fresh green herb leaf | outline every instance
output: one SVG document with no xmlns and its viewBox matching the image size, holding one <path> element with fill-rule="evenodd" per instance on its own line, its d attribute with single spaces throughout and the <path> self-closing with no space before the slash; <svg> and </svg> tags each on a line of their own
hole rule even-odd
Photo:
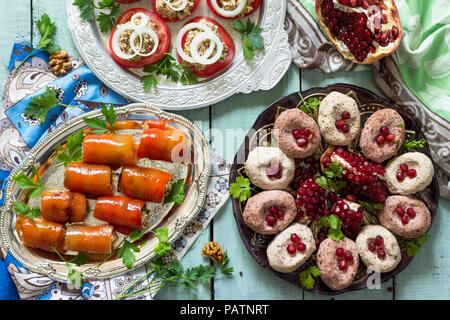
<svg viewBox="0 0 450 320">
<path fill-rule="evenodd" d="M 45 186 L 40 179 L 37 169 L 33 165 L 32 169 L 32 173 L 31 177 L 29 177 L 23 173 L 13 176 L 13 180 L 17 182 L 20 189 L 26 190 L 26 196 L 32 198 L 38 197 L 42 192 L 46 188 L 54 189 L 53 187 Z"/>
<path fill-rule="evenodd" d="M 412 152 L 416 150 L 416 148 L 420 148 L 418 149 L 424 148 L 425 144 L 427 143 L 426 139 L 423 139 L 410 141 L 409 140 L 405 140 L 401 148 L 402 150 L 406 150 L 410 152 Z"/>
<path fill-rule="evenodd" d="M 406 242 L 407 252 L 408 256 L 411 257 L 418 253 L 420 247 L 422 246 L 429 240 L 430 236 L 430 235 L 426 233 L 415 239 L 411 239 Z"/>
<path fill-rule="evenodd" d="M 329 184 L 328 186 L 328 179 L 326 177 L 322 176 L 317 178 L 316 177 L 315 181 L 318 186 L 324 189 L 328 188 Z"/>
<path fill-rule="evenodd" d="M 109 108 L 103 103 L 101 103 L 101 113 L 105 116 L 105 120 L 98 118 L 88 118 L 86 117 L 82 119 L 91 130 L 90 133 L 97 134 L 101 134 L 105 133 L 109 131 L 113 132 L 117 117 L 115 112 L 112 103 Z"/>
<path fill-rule="evenodd" d="M 118 258 L 122 258 L 122 261 L 125 266 L 129 269 L 131 269 L 133 264 L 136 259 L 134 252 L 140 252 L 139 244 L 135 244 L 127 240 L 125 240 L 122 246 L 119 250 L 117 256 Z"/>
<path fill-rule="evenodd" d="M 81 151 L 83 137 L 84 135 L 83 131 L 79 131 L 76 133 L 68 137 L 67 141 L 66 146 L 58 145 L 54 148 L 59 152 L 56 157 L 63 165 L 67 167 L 71 162 L 82 162 L 82 149 Z"/>
<path fill-rule="evenodd" d="M 319 220 L 318 224 L 323 227 L 328 228 L 328 237 L 335 241 L 339 241 L 345 237 L 341 229 L 342 221 L 335 215 L 333 214 L 329 216 L 324 216 Z"/>
<path fill-rule="evenodd" d="M 302 103 L 300 106 L 300 110 L 314 118 L 316 118 L 318 108 L 321 102 L 322 101 L 318 98 L 316 97 L 311 97 L 305 102 L 302 97 Z"/>
<path fill-rule="evenodd" d="M 144 233 L 140 230 L 133 230 L 133 232 L 132 230 L 128 236 L 128 237 L 132 243 L 133 242 L 134 242 L 141 239 L 142 238 Z"/>
<path fill-rule="evenodd" d="M 343 169 L 339 164 L 334 163 L 330 163 L 329 166 L 329 168 L 325 168 L 324 171 L 324 172 L 328 178 L 341 178 Z"/>
<path fill-rule="evenodd" d="M 89 260 L 89 258 L 82 253 L 78 253 L 74 258 L 69 261 L 71 263 L 76 264 L 74 265 L 80 266 L 86 264 Z"/>
<path fill-rule="evenodd" d="M 72 265 L 73 264 L 80 266 L 86 263 L 89 259 L 81 253 L 80 253 L 70 261 L 65 260 L 63 256 L 60 254 L 56 248 L 52 246 L 52 247 L 55 252 L 60 258 L 63 262 L 64 261 L 68 269 L 68 280 L 73 284 L 78 287 L 80 287 L 83 285 L 84 279 L 83 273 L 74 269 Z"/>
<path fill-rule="evenodd" d="M 358 203 L 365 209 L 369 211 L 379 211 L 383 210 L 384 207 L 383 204 L 379 203 L 375 203 L 369 202 L 368 201 L 358 200 Z"/>
<path fill-rule="evenodd" d="M 233 21 L 232 24 L 234 29 L 241 34 L 242 40 L 242 44 L 244 59 L 249 60 L 253 60 L 255 56 L 255 51 L 264 49 L 264 40 L 262 36 L 261 37 L 262 28 L 258 27 L 248 18 L 245 24 L 238 20 Z"/>
<path fill-rule="evenodd" d="M 168 254 L 171 249 L 171 245 L 169 241 L 168 240 L 168 228 L 166 228 L 160 227 L 162 228 L 158 228 L 155 232 L 152 232 L 155 234 L 159 241 L 158 245 L 155 248 L 155 253 L 160 256 L 164 256 Z"/>
<path fill-rule="evenodd" d="M 229 192 L 231 196 L 235 199 L 239 199 L 240 203 L 245 201 L 250 197 L 252 193 L 252 189 L 250 184 L 250 180 L 247 178 L 242 177 L 244 176 L 239 176 L 234 183 L 230 185 Z"/>
<path fill-rule="evenodd" d="M 314 288 L 315 282 L 315 277 L 316 279 L 319 275 L 320 277 L 320 272 L 318 268 L 315 266 L 311 266 L 299 273 L 299 280 L 303 287 L 308 290 L 312 290 Z"/>
<path fill-rule="evenodd" d="M 170 191 L 164 198 L 163 204 L 174 202 L 176 206 L 177 205 L 180 205 L 184 200 L 185 185 L 185 181 L 181 179 L 180 179 L 173 184 L 171 189 Z"/>
<path fill-rule="evenodd" d="M 399 128 L 403 128 L 404 127 L 403 124 L 401 124 L 401 123 L 396 126 Z"/>
<path fill-rule="evenodd" d="M 154 63 L 144 67 L 143 71 L 150 74 L 142 76 L 140 81 L 143 86 L 144 91 L 147 91 L 156 86 L 158 82 L 157 81 L 156 75 L 163 75 L 167 79 L 171 81 L 176 83 L 180 82 L 184 85 L 197 83 L 199 81 L 197 77 L 188 66 L 182 64 L 178 64 L 176 60 L 168 51 L 163 57 Z"/>
<path fill-rule="evenodd" d="M 233 272 L 234 272 L 234 268 L 233 267 L 229 267 L 228 269 L 229 259 L 227 252 L 225 252 L 224 255 L 224 257 L 222 261 L 221 266 L 220 272 L 228 276 L 232 276 Z"/>
<path fill-rule="evenodd" d="M 112 0 L 103 0 L 96 5 L 93 0 L 75 0 L 73 4 L 79 7 L 80 11 L 80 18 L 86 21 L 92 21 L 95 17 L 95 9 L 107 10 L 108 12 L 102 11 L 98 16 L 96 20 L 99 24 L 99 27 L 102 32 L 107 32 L 113 29 L 116 23 L 117 18 L 120 16 L 120 6 Z"/>
<path fill-rule="evenodd" d="M 39 208 L 37 207 L 30 208 L 25 202 L 21 201 L 17 201 L 13 203 L 13 207 L 17 214 L 27 219 L 34 221 L 34 218 L 41 216 L 41 212 Z"/>
</svg>

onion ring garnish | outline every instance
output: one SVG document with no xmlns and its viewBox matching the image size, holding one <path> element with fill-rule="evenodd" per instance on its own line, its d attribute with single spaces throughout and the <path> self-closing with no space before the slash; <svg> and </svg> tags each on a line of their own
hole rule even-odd
<svg viewBox="0 0 450 320">
<path fill-rule="evenodd" d="M 179 0 L 175 2 L 171 2 L 170 0 L 163 0 L 163 2 L 167 4 L 168 7 L 174 11 L 181 11 L 185 9 L 187 5 L 187 1 L 189 0 Z M 180 4 L 182 5 L 179 5 Z"/>
<path fill-rule="evenodd" d="M 209 27 L 204 24 L 200 23 L 189 23 L 180 30 L 178 34 L 176 43 L 177 47 L 177 51 L 181 58 L 186 61 L 192 63 L 197 63 L 205 65 L 209 65 L 214 63 L 219 60 L 222 54 L 223 50 L 223 45 L 220 39 Z M 186 53 L 182 45 L 182 40 L 185 34 L 193 29 L 199 29 L 203 31 L 195 35 L 191 42 L 190 47 L 191 57 Z M 198 50 L 201 43 L 208 40 L 210 43 L 208 47 L 205 52 L 201 56 Z M 210 57 L 214 50 L 216 48 L 216 52 L 213 57 Z"/>
<path fill-rule="evenodd" d="M 218 1 L 219 0 L 211 0 L 211 4 L 213 7 L 221 16 L 229 18 L 235 17 L 243 12 L 247 4 L 247 0 L 239 0 L 238 6 L 235 9 L 231 10 L 226 10 L 219 6 Z"/>
</svg>

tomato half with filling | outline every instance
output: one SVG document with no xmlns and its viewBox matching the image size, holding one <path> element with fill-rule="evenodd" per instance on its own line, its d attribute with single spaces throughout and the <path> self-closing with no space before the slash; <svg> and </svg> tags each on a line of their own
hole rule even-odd
<svg viewBox="0 0 450 320">
<path fill-rule="evenodd" d="M 109 41 L 109 45 L 113 58 L 121 65 L 125 67 L 131 68 L 138 67 L 142 67 L 146 65 L 154 63 L 163 57 L 165 53 L 169 50 L 171 39 L 170 32 L 164 20 L 154 13 L 146 9 L 142 8 L 133 8 L 123 13 L 118 19 L 116 25 L 113 29 L 111 33 Z M 120 25 L 129 22 L 135 13 L 142 13 L 146 15 L 149 19 L 149 21 L 156 25 L 156 33 L 158 37 L 159 41 L 158 47 L 154 53 L 147 57 L 141 57 L 136 60 L 130 60 L 119 57 L 112 49 L 112 44 L 114 35 L 117 30 L 118 25 Z"/>
<path fill-rule="evenodd" d="M 245 17 L 253 13 L 254 12 L 261 6 L 262 0 L 254 0 L 253 4 L 252 5 L 252 10 L 248 12 L 241 16 L 240 14 L 239 14 L 234 17 L 227 17 L 223 16 L 218 12 L 215 9 L 212 5 L 211 3 L 212 1 L 216 1 L 219 6 L 222 7 L 221 5 L 221 1 L 219 0 L 207 0 L 207 4 L 209 8 L 213 13 L 215 15 L 221 18 L 226 19 L 235 19 Z"/>
<path fill-rule="evenodd" d="M 181 18 L 178 17 L 171 19 L 169 17 L 165 17 L 162 13 L 158 12 L 157 7 L 157 1 L 159 0 L 151 0 L 152 11 L 165 21 L 174 22 L 181 20 L 192 14 L 198 7 L 201 2 L 201 0 L 194 0 L 194 2 L 193 7 L 189 10 L 189 14 Z"/>
<path fill-rule="evenodd" d="M 114 0 L 115 2 L 122 3 L 131 3 L 139 1 L 140 0 Z"/>
<path fill-rule="evenodd" d="M 220 61 L 220 59 L 214 63 L 210 65 L 205 66 L 202 70 L 192 69 L 192 72 L 199 77 L 209 77 L 218 73 L 230 66 L 234 58 L 235 52 L 235 45 L 233 40 L 229 33 L 216 21 L 214 19 L 207 17 L 196 17 L 187 22 L 186 25 L 190 23 L 199 23 L 202 19 L 217 26 L 217 32 L 219 35 L 219 37 L 228 48 L 224 61 Z M 184 34 L 181 43 L 182 47 L 184 48 L 189 31 Z M 177 51 L 177 58 L 179 63 L 183 63 L 183 60 Z"/>
</svg>

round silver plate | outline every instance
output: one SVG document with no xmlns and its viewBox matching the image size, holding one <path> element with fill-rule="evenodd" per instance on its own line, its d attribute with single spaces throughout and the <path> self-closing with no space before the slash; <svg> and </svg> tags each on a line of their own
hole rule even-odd
<svg viewBox="0 0 450 320">
<path fill-rule="evenodd" d="M 263 29 L 262 34 L 264 41 L 265 49 L 256 53 L 254 60 L 248 61 L 243 58 L 241 40 L 240 36 L 233 28 L 230 20 L 222 19 L 215 16 L 207 8 L 206 1 L 203 1 L 193 15 L 177 23 L 168 23 L 172 36 L 172 47 L 175 48 L 176 33 L 181 26 L 195 16 L 208 16 L 218 21 L 232 36 L 236 45 L 236 56 L 231 66 L 223 72 L 215 76 L 201 80 L 196 84 L 185 86 L 168 82 L 161 81 L 156 88 L 147 92 L 143 90 L 140 80 L 141 70 L 131 70 L 123 68 L 112 58 L 107 42 L 109 34 L 101 33 L 96 23 L 81 20 L 79 8 L 73 5 L 74 0 L 67 0 L 68 25 L 71 31 L 74 42 L 81 56 L 97 77 L 109 87 L 124 96 L 132 100 L 150 104 L 166 110 L 182 110 L 198 108 L 217 103 L 236 93 L 248 93 L 259 90 L 268 90 L 274 87 L 281 79 L 288 69 L 292 59 L 288 43 L 288 37 L 284 27 L 284 22 L 286 10 L 286 0 L 267 0 L 263 1 L 261 8 L 249 17 Z M 121 12 L 133 7 L 142 7 L 150 9 L 150 1 L 141 2 L 131 4 L 121 4 Z M 245 22 L 246 18 L 240 20 Z"/>
<path fill-rule="evenodd" d="M 205 201 L 207 184 L 211 169 L 211 159 L 209 146 L 200 129 L 191 122 L 183 117 L 163 111 L 158 108 L 139 103 L 135 103 L 115 109 L 121 120 L 142 120 L 162 118 L 167 120 L 191 138 L 195 161 L 190 165 L 190 174 L 187 178 L 185 198 L 182 204 L 163 220 L 162 225 L 169 229 L 169 241 L 173 242 L 180 236 L 187 225 L 200 211 Z M 13 179 L 9 179 L 5 189 L 5 199 L 0 218 L 0 224 L 2 240 L 5 247 L 24 267 L 31 271 L 46 275 L 57 280 L 67 282 L 68 267 L 61 259 L 55 259 L 42 256 L 24 246 L 17 234 L 15 228 L 15 214 L 13 210 L 13 202 L 22 198 L 23 192 Z M 66 142 L 68 136 L 78 131 L 87 128 L 82 118 L 87 117 L 91 118 L 104 117 L 99 110 L 95 110 L 77 117 L 59 126 L 52 132 L 41 140 L 33 147 L 24 161 L 11 173 L 11 177 L 23 173 L 31 176 L 31 166 L 41 167 L 54 151 L 55 146 Z M 89 263 L 75 268 L 83 273 L 86 279 L 98 279 L 107 278 L 123 274 L 130 271 L 123 264 L 121 259 L 114 258 L 103 263 L 99 268 L 96 262 Z M 155 257 L 154 249 L 158 242 L 157 237 L 151 237 L 141 247 L 140 252 L 135 253 L 136 259 L 132 269 L 139 267 Z"/>
</svg>

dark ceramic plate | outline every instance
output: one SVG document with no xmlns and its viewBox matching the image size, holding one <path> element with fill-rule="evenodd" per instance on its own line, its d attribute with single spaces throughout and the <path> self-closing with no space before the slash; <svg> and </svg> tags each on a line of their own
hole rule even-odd
<svg viewBox="0 0 450 320">
<path fill-rule="evenodd" d="M 403 117 L 406 127 L 406 138 L 410 140 L 425 138 L 419 127 L 406 113 L 390 102 L 365 89 L 356 86 L 345 84 L 335 84 L 324 88 L 312 88 L 308 90 L 291 94 L 275 102 L 264 111 L 260 115 L 247 134 L 234 160 L 230 174 L 230 184 L 234 182 L 238 176 L 246 176 L 243 166 L 248 154 L 256 145 L 260 146 L 270 144 L 270 131 L 278 114 L 286 109 L 298 107 L 306 103 L 311 97 L 317 97 L 321 99 L 331 92 L 336 91 L 349 95 L 357 101 L 361 112 L 361 128 L 368 117 L 374 112 L 382 108 L 391 108 L 397 111 Z M 291 273 L 280 273 L 270 267 L 266 255 L 266 247 L 273 237 L 258 234 L 246 226 L 243 220 L 242 213 L 246 203 L 239 203 L 237 199 L 232 199 L 233 210 L 241 238 L 252 257 L 263 267 L 271 271 L 281 278 L 302 289 L 299 279 L 299 273 L 310 265 L 314 264 L 315 255 L 299 269 Z M 368 276 L 364 265 L 360 260 L 360 266 L 354 281 L 350 286 L 343 290 L 335 291 L 327 287 L 318 276 L 315 285 L 312 291 L 316 293 L 332 295 L 344 292 L 366 288 Z M 428 206 L 434 221 L 439 199 L 438 181 L 434 178 L 431 184 L 423 191 L 414 195 Z M 398 266 L 390 272 L 381 274 L 381 282 L 386 281 L 406 268 L 412 262 L 412 257 L 408 257 L 406 249 L 406 240 L 397 236 L 402 252 L 402 259 Z M 428 144 L 422 149 L 416 151 L 425 153 L 432 160 Z M 321 149 L 325 150 L 327 146 L 323 138 Z M 370 214 L 374 221 L 378 221 L 375 214 Z"/>
</svg>

